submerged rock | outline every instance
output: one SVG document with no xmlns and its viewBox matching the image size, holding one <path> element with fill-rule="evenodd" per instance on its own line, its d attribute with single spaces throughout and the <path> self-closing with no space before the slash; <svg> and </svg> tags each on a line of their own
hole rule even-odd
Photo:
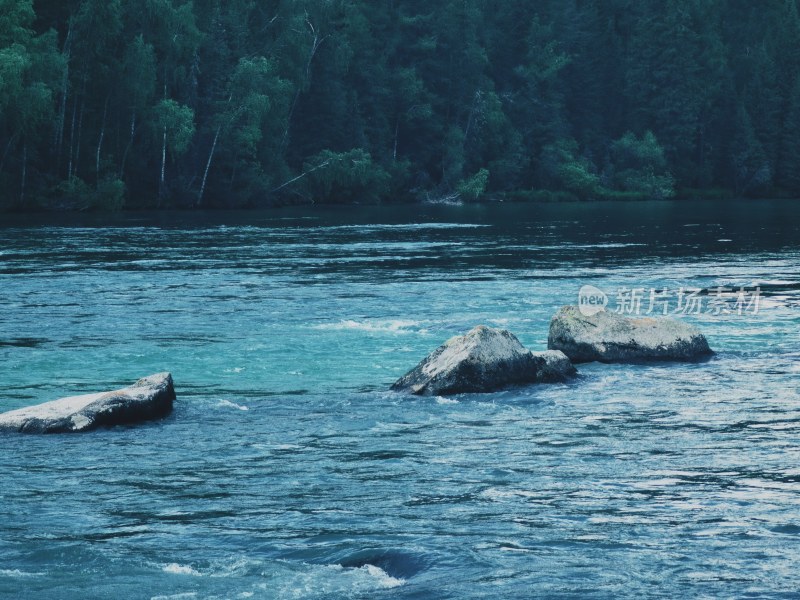
<svg viewBox="0 0 800 600">
<path fill-rule="evenodd" d="M 664 318 L 632 318 L 603 310 L 591 316 L 586 316 L 575 306 L 565 306 L 551 320 L 548 342 L 548 348 L 561 351 L 575 363 L 596 361 L 609 363 L 618 362 L 667 361 L 695 361 L 713 354 L 704 335 L 695 327 L 676 320 Z"/>
<path fill-rule="evenodd" d="M 419 395 L 447 395 L 451 394 L 489 392 L 514 384 L 563 381 L 576 373 L 568 358 L 560 352 L 533 353 L 525 348 L 513 334 L 506 330 L 495 329 L 479 325 L 465 335 L 452 338 L 429 355 L 416 367 L 396 382 L 391 389 Z"/>
<path fill-rule="evenodd" d="M 169 373 L 160 373 L 139 380 L 132 386 L 114 391 L 83 395 L 65 398 L 0 414 L 0 430 L 15 431 L 25 433 L 61 433 L 86 431 L 103 426 L 135 423 L 164 417 L 172 411 L 175 395 L 172 377 Z"/>
</svg>

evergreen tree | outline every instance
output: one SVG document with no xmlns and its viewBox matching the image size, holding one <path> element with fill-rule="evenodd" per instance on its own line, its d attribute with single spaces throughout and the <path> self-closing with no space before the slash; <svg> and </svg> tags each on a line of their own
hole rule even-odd
<svg viewBox="0 0 800 600">
<path fill-rule="evenodd" d="M 31 184 L 40 185 L 39 170 L 45 167 L 38 162 L 40 138 L 47 135 L 47 125 L 52 122 L 54 115 L 54 99 L 60 73 L 65 67 L 55 47 L 55 32 L 49 31 L 37 37 L 31 29 L 35 17 L 31 0 L 1 0 L 0 8 L 0 205 L 26 207 L 30 194 L 42 191 L 30 188 Z"/>
</svg>

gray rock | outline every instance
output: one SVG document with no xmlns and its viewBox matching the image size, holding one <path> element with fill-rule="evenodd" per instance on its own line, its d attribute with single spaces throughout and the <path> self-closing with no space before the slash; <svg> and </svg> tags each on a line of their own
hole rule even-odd
<svg viewBox="0 0 800 600">
<path fill-rule="evenodd" d="M 542 352 L 532 352 L 533 357 L 543 362 L 539 363 L 536 381 L 542 383 L 556 383 L 563 382 L 577 375 L 577 371 L 568 357 L 562 352 L 558 350 L 549 350 Z"/>
<path fill-rule="evenodd" d="M 167 415 L 172 411 L 175 395 L 172 377 L 169 373 L 161 373 L 141 379 L 129 387 L 114 391 L 97 393 L 65 398 L 0 414 L 0 430 L 13 431 L 24 433 L 63 433 L 88 431 L 99 427 L 134 423 L 161 418 Z"/>
<path fill-rule="evenodd" d="M 566 356 L 559 352 L 533 353 L 526 349 L 510 331 L 478 326 L 465 335 L 452 338 L 425 358 L 419 365 L 396 382 L 391 389 L 419 395 L 448 395 L 452 394 L 490 392 L 515 384 L 563 381 L 576 373 Z"/>
<path fill-rule="evenodd" d="M 632 318 L 603 310 L 592 316 L 584 316 L 576 306 L 565 306 L 551 320 L 548 342 L 548 348 L 561 351 L 574 363 L 597 361 L 609 363 L 656 361 L 697 361 L 713 354 L 704 335 L 695 327 L 676 320 L 664 318 Z"/>
</svg>

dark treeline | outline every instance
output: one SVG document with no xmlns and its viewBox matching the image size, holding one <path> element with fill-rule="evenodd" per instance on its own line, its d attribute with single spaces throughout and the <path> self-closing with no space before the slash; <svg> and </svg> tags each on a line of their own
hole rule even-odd
<svg viewBox="0 0 800 600">
<path fill-rule="evenodd" d="M 309 202 L 362 202 L 460 198 L 551 199 L 664 198 L 676 195 L 800 196 L 800 18 L 795 0 L 360 0 L 0 0 L 0 208 L 17 210 L 168 207 L 236 207 Z"/>
</svg>

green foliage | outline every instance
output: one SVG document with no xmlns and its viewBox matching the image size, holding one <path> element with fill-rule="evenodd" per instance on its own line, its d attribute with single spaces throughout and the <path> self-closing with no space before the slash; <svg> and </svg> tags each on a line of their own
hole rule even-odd
<svg viewBox="0 0 800 600">
<path fill-rule="evenodd" d="M 101 180 L 95 188 L 86 183 L 83 179 L 74 176 L 58 183 L 54 188 L 50 197 L 40 199 L 40 204 L 43 208 L 54 210 L 92 210 L 106 212 L 117 212 L 123 208 L 125 200 L 125 184 L 117 177 L 108 177 Z"/>
<path fill-rule="evenodd" d="M 627 132 L 619 139 L 613 142 L 610 148 L 615 167 L 619 171 L 635 170 L 634 171 L 650 170 L 662 172 L 667 169 L 667 163 L 663 149 L 652 132 L 648 130 L 640 139 L 631 132 Z"/>
<path fill-rule="evenodd" d="M 558 189 L 563 189 L 581 198 L 588 198 L 597 194 L 600 186 L 599 176 L 594 172 L 594 167 L 588 159 L 578 154 L 578 143 L 572 139 L 562 139 L 555 143 L 547 145 L 543 150 L 541 158 L 541 168 L 547 181 Z"/>
<path fill-rule="evenodd" d="M 665 199 L 674 196 L 675 192 L 674 188 L 675 182 L 668 170 L 668 165 L 663 149 L 652 132 L 648 130 L 641 138 L 637 138 L 633 133 L 628 132 L 619 139 L 612 143 L 610 149 L 614 172 L 613 181 L 615 189 L 646 199 Z"/>
<path fill-rule="evenodd" d="M 454 185 L 462 179 L 464 168 L 465 158 L 464 154 L 465 136 L 461 128 L 453 126 L 449 129 L 444 140 L 444 144 L 442 160 L 443 163 L 442 168 L 443 175 L 442 180 L 443 185 Z"/>
<path fill-rule="evenodd" d="M 190 107 L 182 105 L 171 99 L 166 99 L 159 102 L 155 109 L 155 118 L 154 122 L 156 135 L 166 132 L 167 140 L 167 147 L 174 156 L 179 156 L 187 150 L 195 132 L 194 119 L 194 112 Z"/>
<path fill-rule="evenodd" d="M 42 205 L 56 209 L 103 207 L 124 207 L 193 206 L 239 207 L 291 202 L 373 202 L 433 196 L 545 201 L 669 198 L 678 190 L 729 190 L 738 195 L 800 196 L 800 13 L 795 0 L 756 3 L 697 0 L 522 1 L 472 0 L 357 2 L 350 0 L 68 0 L 0 0 L 0 206 L 17 209 Z"/>
<path fill-rule="evenodd" d="M 222 119 L 221 124 L 241 154 L 253 156 L 263 136 L 265 120 L 271 111 L 284 110 L 288 100 L 289 90 L 287 83 L 276 76 L 273 64 L 264 57 L 242 58 L 237 65 L 230 82 L 228 102 L 221 113 Z"/>
<path fill-rule="evenodd" d="M 140 111 L 144 110 L 155 95 L 157 77 L 156 73 L 157 63 L 155 53 L 152 45 L 145 42 L 143 36 L 139 35 L 126 47 L 122 60 L 123 78 L 126 94 L 126 102 L 133 110 Z"/>
<path fill-rule="evenodd" d="M 25 90 L 25 74 L 32 64 L 25 47 L 19 44 L 13 44 L 0 50 L 0 100 L 0 109 L 4 112 L 8 111 L 14 102 L 18 100 Z"/>
<path fill-rule="evenodd" d="M 785 190 L 800 190 L 800 76 L 798 76 L 790 90 L 789 102 L 784 117 L 783 125 L 780 137 L 780 150 L 777 177 L 777 184 Z"/>
<path fill-rule="evenodd" d="M 45 208 L 68 210 L 85 210 L 91 206 L 92 202 L 93 191 L 89 185 L 76 175 L 58 183 L 54 189 L 54 198 L 41 201 Z"/>
<path fill-rule="evenodd" d="M 58 55 L 55 49 L 55 37 L 51 32 L 36 38 L 32 36 L 31 32 L 21 27 L 13 28 L 7 18 L 0 25 L 11 31 L 10 36 L 21 40 L 0 48 L 0 126 L 4 126 L 15 135 L 28 135 L 33 133 L 36 128 L 48 122 L 53 112 L 53 88 L 56 84 L 58 72 L 63 68 L 63 61 Z M 24 23 L 27 18 L 27 13 L 23 11 L 15 13 Z"/>
<path fill-rule="evenodd" d="M 388 189 L 390 177 L 382 167 L 373 163 L 371 155 L 362 149 L 354 149 L 347 152 L 339 153 L 328 150 L 323 151 L 306 163 L 305 170 L 309 173 L 307 177 L 307 187 L 312 201 L 322 203 L 342 203 L 346 202 L 369 203 L 379 201 Z"/>
<path fill-rule="evenodd" d="M 32 33 L 30 29 L 35 18 L 32 0 L 0 0 L 0 46 L 8 46 L 17 43 L 25 43 L 30 37 Z"/>
<path fill-rule="evenodd" d="M 625 93 L 623 99 L 632 110 L 625 127 L 634 131 L 653 130 L 664 145 L 673 172 L 687 184 L 702 177 L 707 167 L 705 149 L 700 146 L 703 132 L 714 124 L 718 113 L 714 105 L 719 102 L 726 79 L 727 61 L 719 21 L 724 10 L 716 1 L 708 2 L 642 2 L 639 8 L 641 19 L 630 33 L 625 72 Z"/>
<path fill-rule="evenodd" d="M 461 182 L 456 188 L 459 196 L 465 200 L 474 202 L 482 198 L 486 191 L 489 180 L 489 171 L 484 168 L 471 177 Z"/>
<path fill-rule="evenodd" d="M 735 123 L 734 148 L 732 152 L 731 161 L 734 177 L 735 189 L 738 194 L 745 195 L 765 189 L 770 183 L 772 179 L 772 173 L 763 147 L 757 137 L 749 114 L 744 106 L 740 106 L 737 112 L 737 117 Z"/>
<path fill-rule="evenodd" d="M 114 212 L 118 211 L 122 209 L 125 201 L 125 183 L 118 178 L 114 177 L 109 177 L 101 180 L 91 196 L 91 207 L 96 210 Z"/>
<path fill-rule="evenodd" d="M 527 60 L 525 65 L 517 68 L 518 73 L 533 84 L 539 84 L 556 79 L 561 71 L 569 65 L 571 59 L 560 47 L 559 41 L 555 38 L 552 26 L 543 24 L 537 14 L 533 19 L 529 31 L 527 43 Z"/>
</svg>

